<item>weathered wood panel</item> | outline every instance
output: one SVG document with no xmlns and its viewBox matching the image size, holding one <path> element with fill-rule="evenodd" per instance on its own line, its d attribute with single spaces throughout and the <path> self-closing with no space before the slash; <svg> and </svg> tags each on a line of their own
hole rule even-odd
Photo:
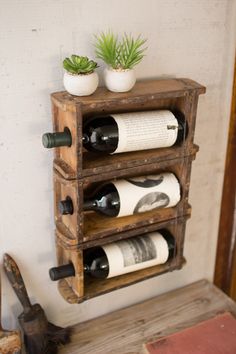
<svg viewBox="0 0 236 354">
<path fill-rule="evenodd" d="M 205 87 L 189 79 L 181 78 L 177 79 L 146 80 L 138 81 L 134 87 L 130 92 L 120 93 L 119 94 L 108 91 L 105 87 L 98 88 L 94 94 L 86 97 L 79 97 L 73 96 L 64 91 L 62 92 L 57 92 L 52 94 L 52 99 L 59 108 L 65 111 L 68 110 L 75 111 L 75 105 L 80 104 L 89 107 L 93 112 L 98 107 L 104 107 L 107 101 L 109 105 L 113 104 L 117 105 L 117 101 L 121 101 L 124 105 L 125 102 L 129 103 L 138 100 L 141 96 L 144 102 L 167 97 L 179 97 L 186 96 L 190 92 L 195 91 L 199 94 L 205 93 Z M 106 101 L 104 103 L 104 96 Z"/>
<path fill-rule="evenodd" d="M 154 340 L 181 330 L 205 320 L 213 317 L 217 314 L 227 311 L 229 311 L 236 316 L 236 304 L 218 289 L 206 280 L 202 280 L 185 287 L 175 290 L 139 304 L 112 313 L 93 320 L 78 324 L 73 327 L 72 342 L 58 352 L 61 354 L 88 354 L 92 353 L 101 354 L 138 354 L 142 353 L 143 343 Z"/>
</svg>

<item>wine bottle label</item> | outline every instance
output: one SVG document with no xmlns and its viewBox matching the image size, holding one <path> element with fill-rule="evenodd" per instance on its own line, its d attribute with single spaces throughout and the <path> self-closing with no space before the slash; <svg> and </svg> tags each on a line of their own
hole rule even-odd
<svg viewBox="0 0 236 354">
<path fill-rule="evenodd" d="M 148 211 L 158 208 L 165 208 L 175 206 L 180 200 L 180 187 L 179 183 L 177 179 L 173 173 L 164 173 L 157 175 L 152 175 L 140 177 L 133 177 L 126 180 L 120 180 L 112 182 L 116 188 L 119 195 L 120 201 L 120 208 L 119 213 L 116 217 L 120 217 Z"/>
<path fill-rule="evenodd" d="M 102 247 L 108 259 L 109 267 L 109 271 L 108 278 L 131 272 L 156 265 L 165 263 L 168 259 L 169 253 L 168 244 L 164 237 L 158 232 L 154 232 L 148 234 L 144 236 L 140 236 L 116 242 L 103 246 Z"/>
<path fill-rule="evenodd" d="M 118 145 L 116 149 L 113 153 L 118 153 L 130 151 L 143 150 L 171 146 L 175 143 L 178 133 L 178 122 L 173 113 L 167 110 L 162 110 L 158 111 L 138 112 L 133 113 L 117 114 L 112 115 L 118 126 Z"/>
</svg>

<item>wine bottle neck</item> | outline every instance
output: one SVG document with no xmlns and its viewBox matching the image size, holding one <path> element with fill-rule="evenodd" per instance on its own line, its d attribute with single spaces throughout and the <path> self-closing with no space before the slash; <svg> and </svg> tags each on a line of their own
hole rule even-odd
<svg viewBox="0 0 236 354">
<path fill-rule="evenodd" d="M 96 209 L 98 205 L 97 206 L 97 201 L 93 199 L 90 200 L 88 199 L 84 201 L 83 206 L 83 210 L 85 211 L 94 210 Z"/>
<path fill-rule="evenodd" d="M 49 274 L 50 278 L 52 281 L 56 281 L 62 279 L 73 276 L 75 276 L 75 269 L 72 263 L 67 264 L 56 267 L 54 267 L 49 270 Z M 89 274 L 90 274 L 90 268 L 89 266 L 85 264 L 84 267 L 84 273 Z"/>
<path fill-rule="evenodd" d="M 112 137 L 108 134 L 106 135 L 100 135 L 99 140 L 104 141 L 102 142 L 106 142 L 109 141 Z M 90 136 L 89 138 L 88 134 L 84 133 L 82 138 L 83 144 L 88 144 L 90 141 Z"/>
</svg>

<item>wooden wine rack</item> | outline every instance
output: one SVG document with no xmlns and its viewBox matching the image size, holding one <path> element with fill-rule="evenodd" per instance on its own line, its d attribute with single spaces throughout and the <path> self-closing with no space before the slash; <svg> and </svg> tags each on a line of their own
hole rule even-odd
<svg viewBox="0 0 236 354">
<path fill-rule="evenodd" d="M 66 127 L 70 130 L 72 137 L 72 145 L 68 147 L 61 147 L 55 148 L 54 170 L 54 181 L 56 240 L 58 265 L 73 263 L 75 270 L 75 276 L 59 281 L 59 290 L 63 297 L 70 303 L 77 303 L 148 278 L 181 268 L 185 262 L 183 255 L 183 250 L 186 222 L 191 214 L 191 208 L 188 202 L 188 195 L 190 183 L 191 166 L 199 147 L 193 143 L 198 99 L 200 94 L 205 93 L 205 88 L 199 84 L 189 79 L 167 79 L 165 80 L 150 80 L 138 82 L 130 93 L 113 93 L 102 87 L 97 90 L 92 96 L 84 97 L 76 97 L 64 92 L 55 93 L 51 95 L 53 111 L 53 120 L 54 132 L 62 132 Z M 115 113 L 166 109 L 180 112 L 184 117 L 187 123 L 186 135 L 183 142 L 173 147 L 109 155 L 89 152 L 82 148 L 82 133 L 84 121 L 92 116 L 105 115 Z M 88 196 L 98 185 L 112 179 L 161 173 L 165 171 L 173 172 L 179 180 L 181 187 L 181 200 L 177 206 L 118 218 L 111 218 L 99 215 L 93 212 L 83 212 L 83 202 L 84 196 Z M 96 246 L 100 246 L 115 241 L 162 229 L 167 229 L 175 237 L 176 243 L 175 256 L 165 264 L 152 267 L 109 279 L 101 280 L 85 278 L 83 272 L 83 253 L 85 249 Z M 58 202 L 69 196 L 73 201 L 74 211 L 72 215 L 61 215 L 58 211 Z"/>
</svg>

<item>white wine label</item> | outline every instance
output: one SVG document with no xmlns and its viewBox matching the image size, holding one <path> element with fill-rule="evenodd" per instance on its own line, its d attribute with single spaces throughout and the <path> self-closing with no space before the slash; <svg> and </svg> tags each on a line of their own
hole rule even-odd
<svg viewBox="0 0 236 354">
<path fill-rule="evenodd" d="M 152 175 L 140 177 L 134 177 L 127 179 L 114 181 L 112 182 L 116 188 L 120 199 L 120 209 L 117 217 L 120 217 L 148 211 L 159 208 L 165 208 L 175 206 L 179 202 L 181 197 L 180 192 L 180 185 L 177 179 L 173 173 L 165 173 L 157 175 Z"/>
<path fill-rule="evenodd" d="M 116 242 L 103 246 L 102 247 L 108 259 L 109 267 L 109 271 L 108 278 L 135 271 L 156 265 L 165 263 L 168 259 L 169 253 L 168 244 L 164 237 L 158 232 L 154 232 L 148 234 Z"/>
<path fill-rule="evenodd" d="M 118 153 L 130 151 L 143 150 L 171 146 L 175 143 L 178 133 L 178 122 L 173 113 L 167 110 L 161 110 L 157 111 L 153 111 L 129 113 L 117 114 L 112 115 L 118 126 L 118 144 L 117 149 L 112 153 Z"/>
</svg>

